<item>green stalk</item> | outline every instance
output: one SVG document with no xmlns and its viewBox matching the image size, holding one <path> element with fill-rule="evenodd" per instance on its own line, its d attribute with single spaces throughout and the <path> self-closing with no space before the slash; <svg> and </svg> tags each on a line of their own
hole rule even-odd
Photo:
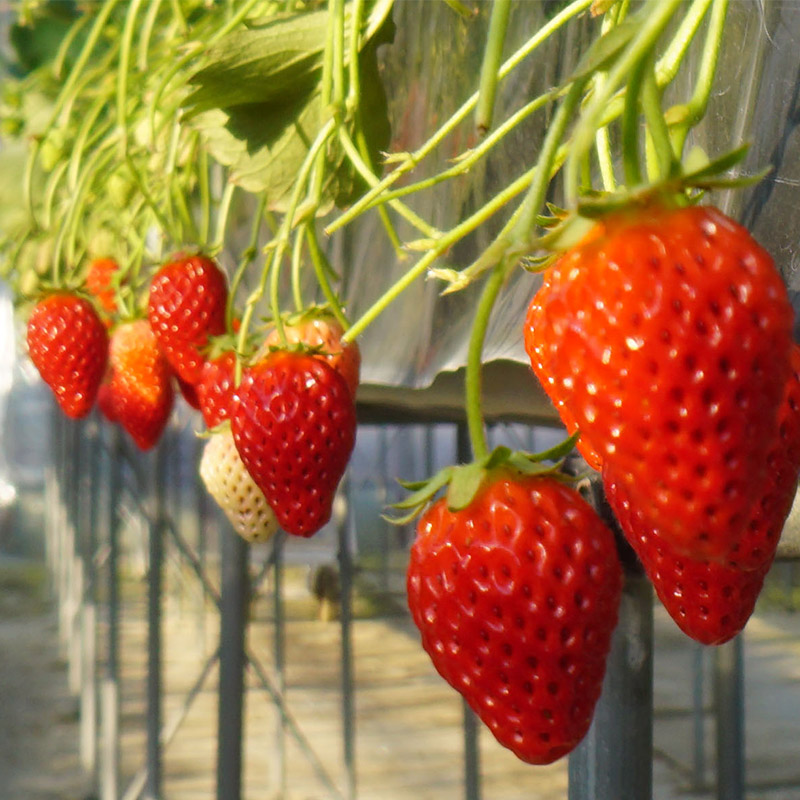
<svg viewBox="0 0 800 800">
<path fill-rule="evenodd" d="M 61 77 L 69 50 L 84 27 L 90 18 L 88 14 L 84 14 L 75 21 L 71 26 L 60 45 L 52 66 L 52 73 L 57 80 Z"/>
<path fill-rule="evenodd" d="M 475 92 L 434 134 L 413 153 L 405 154 L 403 162 L 399 164 L 357 202 L 325 228 L 325 233 L 330 234 L 352 221 L 357 216 L 384 191 L 408 172 L 414 169 L 418 163 L 437 148 L 441 143 L 473 110 L 478 100 L 478 92 Z M 498 80 L 503 79 L 552 35 L 573 18 L 587 9 L 594 0 L 576 0 L 556 15 L 503 63 L 498 73 Z"/>
<path fill-rule="evenodd" d="M 613 93 L 626 82 L 631 74 L 652 49 L 656 41 L 672 18 L 683 0 L 649 0 L 637 13 L 639 29 L 620 56 L 609 70 L 601 91 L 596 92 L 585 109 L 572 137 L 572 151 L 565 166 L 565 182 L 569 191 L 574 192 L 578 184 L 578 171 L 581 158 L 591 145 L 597 129 Z M 576 200 L 574 196 L 569 198 L 572 203 Z"/>
<path fill-rule="evenodd" d="M 199 153 L 197 170 L 199 191 L 200 217 L 199 243 L 205 248 L 208 246 L 211 226 L 211 201 L 209 179 L 209 171 L 210 167 L 207 150 L 199 144 L 199 133 L 196 147 Z"/>
<path fill-rule="evenodd" d="M 137 67 L 140 72 L 145 73 L 148 68 L 148 57 L 152 35 L 160 8 L 163 0 L 150 0 L 150 4 L 141 27 L 138 48 L 137 63 Z"/>
<path fill-rule="evenodd" d="M 645 61 L 641 98 L 642 106 L 648 126 L 648 133 L 651 138 L 657 171 L 654 178 L 665 178 L 673 175 L 676 165 L 676 161 L 672 148 L 669 131 L 661 106 L 661 94 L 657 84 L 652 56 Z"/>
<path fill-rule="evenodd" d="M 348 330 L 350 325 L 337 296 L 330 285 L 329 274 L 333 271 L 326 257 L 319 244 L 315 226 L 313 220 L 306 222 L 305 229 L 312 263 L 318 283 L 332 312 L 341 325 L 344 331 Z"/>
<path fill-rule="evenodd" d="M 296 311 L 301 312 L 305 308 L 302 293 L 301 279 L 302 253 L 304 240 L 303 231 L 300 230 L 296 232 L 292 250 L 291 263 L 291 283 L 293 299 Z"/>
<path fill-rule="evenodd" d="M 353 165 L 368 185 L 375 186 L 379 180 L 367 165 L 343 125 L 338 132 L 340 141 L 346 154 Z M 389 205 L 425 236 L 432 239 L 436 238 L 440 235 L 439 231 L 429 224 L 404 204 L 396 200 L 390 200 Z"/>
<path fill-rule="evenodd" d="M 642 181 L 640 148 L 639 144 L 641 89 L 645 68 L 643 61 L 635 67 L 631 74 L 625 93 L 625 102 L 621 124 L 622 140 L 623 171 L 626 185 L 630 188 L 640 185 Z"/>
<path fill-rule="evenodd" d="M 232 201 L 236 190 L 236 185 L 232 182 L 228 182 L 225 187 L 218 207 L 213 243 L 211 247 L 211 252 L 217 252 L 223 249 Z"/>
<path fill-rule="evenodd" d="M 131 57 L 135 26 L 141 6 L 142 0 L 130 0 L 123 29 L 118 69 L 116 102 L 117 110 L 117 119 L 121 134 L 121 144 L 124 153 L 128 151 L 127 106 L 128 96 L 127 91 Z"/>
<path fill-rule="evenodd" d="M 506 267 L 502 263 L 497 265 L 488 278 L 481 294 L 471 330 L 465 375 L 465 407 L 469 437 L 471 442 L 474 459 L 479 460 L 486 457 L 489 453 L 482 412 L 482 357 L 485 338 L 492 310 L 506 277 Z"/>
<path fill-rule="evenodd" d="M 492 122 L 499 75 L 498 71 L 501 65 L 503 48 L 505 43 L 511 5 L 510 0 L 493 0 L 487 35 L 480 75 L 478 97 L 475 113 L 475 122 L 478 132 L 483 136 L 492 126 Z"/>
<path fill-rule="evenodd" d="M 262 193 L 259 197 L 257 206 L 253 216 L 249 240 L 247 246 L 241 255 L 240 261 L 233 275 L 229 289 L 226 308 L 226 330 L 232 330 L 235 310 L 235 298 L 246 270 L 254 260 L 257 253 L 258 242 L 266 206 L 266 195 Z"/>
<path fill-rule="evenodd" d="M 713 0 L 710 21 L 698 72 L 697 82 L 692 97 L 686 106 L 684 122 L 677 126 L 673 134 L 673 145 L 678 156 L 682 153 L 688 132 L 705 114 L 712 89 L 722 42 L 728 6 L 728 0 Z"/>
</svg>

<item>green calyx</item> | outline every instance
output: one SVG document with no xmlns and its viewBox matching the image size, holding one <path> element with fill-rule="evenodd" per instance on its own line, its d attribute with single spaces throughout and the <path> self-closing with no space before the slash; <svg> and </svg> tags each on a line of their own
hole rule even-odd
<svg viewBox="0 0 800 800">
<path fill-rule="evenodd" d="M 468 507 L 488 480 L 499 471 L 523 476 L 546 475 L 566 480 L 570 478 L 561 471 L 563 460 L 573 449 L 577 438 L 576 434 L 548 450 L 535 454 L 512 450 L 504 446 L 497 447 L 485 456 L 468 464 L 447 466 L 433 476 L 423 481 L 399 481 L 402 486 L 411 492 L 407 497 L 391 506 L 403 513 L 399 516 L 383 516 L 390 522 L 401 525 L 412 521 L 441 490 L 446 490 L 447 507 L 452 511 L 458 511 Z"/>
</svg>

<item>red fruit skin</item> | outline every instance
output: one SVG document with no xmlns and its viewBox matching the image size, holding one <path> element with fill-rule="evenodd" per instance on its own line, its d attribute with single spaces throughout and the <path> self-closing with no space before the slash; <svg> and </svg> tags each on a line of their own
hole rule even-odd
<svg viewBox="0 0 800 800">
<path fill-rule="evenodd" d="M 201 412 L 208 429 L 212 429 L 229 417 L 230 409 L 235 391 L 235 377 L 236 357 L 234 351 L 226 351 L 216 358 L 208 360 L 203 364 L 200 381 L 195 385 Z"/>
<path fill-rule="evenodd" d="M 90 302 L 68 292 L 57 292 L 46 297 L 35 305 L 27 323 L 27 344 L 30 357 L 46 384 L 51 388 L 62 411 L 70 418 L 82 418 L 90 412 L 106 369 L 108 353 L 108 336 L 104 325 Z"/>
<path fill-rule="evenodd" d="M 604 477 L 606 495 L 628 540 L 636 552 L 664 607 L 684 633 L 702 644 L 717 645 L 730 640 L 744 628 L 753 611 L 765 578 L 773 562 L 782 529 L 794 501 L 800 464 L 800 350 L 795 346 L 792 352 L 793 372 L 787 384 L 779 415 L 779 432 L 768 455 L 768 465 L 760 496 L 753 507 L 740 546 L 725 565 L 679 555 L 652 529 L 642 525 L 622 486 L 612 478 Z"/>
<path fill-rule="evenodd" d="M 529 764 L 549 764 L 571 751 L 587 733 L 600 694 L 612 634 L 616 624 L 623 579 L 613 535 L 581 495 L 554 478 L 510 476 L 500 472 L 484 485 L 467 508 L 450 512 L 443 497 L 432 505 L 420 519 L 407 573 L 408 603 L 424 647 L 441 676 L 460 693 L 501 743 Z"/>
<path fill-rule="evenodd" d="M 94 296 L 102 309 L 108 314 L 114 314 L 117 310 L 116 296 L 113 284 L 113 276 L 120 269 L 117 261 L 111 258 L 97 258 L 90 262 L 86 277 L 86 290 Z"/>
<path fill-rule="evenodd" d="M 738 545 L 763 478 L 767 451 L 775 435 L 778 409 L 788 375 L 793 312 L 783 283 L 771 259 L 746 230 L 711 207 L 656 208 L 610 215 L 598 224 L 586 240 L 560 258 L 545 274 L 544 283 L 530 305 L 525 327 L 525 342 L 532 366 L 571 431 L 581 430 L 580 450 L 595 468 L 607 467 L 646 520 L 678 554 L 724 562 Z"/>
<path fill-rule="evenodd" d="M 175 378 L 181 395 L 189 406 L 196 410 L 200 410 L 200 405 L 196 387 L 186 382 L 176 375 Z"/>
<path fill-rule="evenodd" d="M 107 420 L 112 423 L 117 421 L 113 406 L 113 397 L 111 387 L 111 372 L 108 370 L 98 390 L 96 402 L 100 411 Z"/>
<path fill-rule="evenodd" d="M 109 355 L 112 372 L 111 382 L 112 410 L 117 421 L 128 433 L 141 450 L 151 449 L 158 441 L 167 423 L 174 404 L 174 393 L 171 370 L 159 347 L 155 336 L 146 318 L 119 324 L 112 333 Z"/>
<path fill-rule="evenodd" d="M 321 349 L 316 355 L 329 363 L 345 380 L 355 398 L 360 377 L 360 365 L 361 361 L 360 350 L 356 342 L 343 343 L 344 329 L 334 317 L 326 315 L 306 319 L 294 325 L 284 325 L 284 334 L 289 345 L 302 343 L 310 347 Z M 268 347 L 281 347 L 281 340 L 278 330 L 273 329 L 264 343 Z"/>
<path fill-rule="evenodd" d="M 274 351 L 245 371 L 232 403 L 230 421 L 236 447 L 248 471 L 267 499 L 283 529 L 293 535 L 310 537 L 330 519 L 334 496 L 355 443 L 356 429 L 355 404 L 344 379 L 325 362 L 310 355 L 287 351 Z"/>
<path fill-rule="evenodd" d="M 178 258 L 178 259 L 161 267 L 151 281 L 148 304 L 148 317 L 165 357 L 180 378 L 191 385 L 199 382 L 204 356 L 201 351 L 208 343 L 209 337 L 225 333 L 225 313 L 227 298 L 227 285 L 225 275 L 212 259 L 200 255 Z"/>
</svg>

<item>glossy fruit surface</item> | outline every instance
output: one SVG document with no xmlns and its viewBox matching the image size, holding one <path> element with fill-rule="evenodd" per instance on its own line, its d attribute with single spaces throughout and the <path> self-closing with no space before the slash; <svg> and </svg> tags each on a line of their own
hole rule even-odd
<svg viewBox="0 0 800 800">
<path fill-rule="evenodd" d="M 158 441 L 168 421 L 174 402 L 172 372 L 162 353 L 149 323 L 145 318 L 119 324 L 112 332 L 109 355 L 111 370 L 110 388 L 113 414 L 117 421 L 128 433 L 141 450 L 151 449 Z"/>
<path fill-rule="evenodd" d="M 623 578 L 612 533 L 577 492 L 552 477 L 524 477 L 500 472 L 488 479 L 466 509 L 450 512 L 443 497 L 434 503 L 420 519 L 408 569 L 407 584 L 409 605 L 424 646 L 439 673 L 463 696 L 502 744 L 528 763 L 550 763 L 572 750 L 587 732 L 601 689 L 611 637 L 617 620 Z"/>
<path fill-rule="evenodd" d="M 355 404 L 344 379 L 324 361 L 310 355 L 288 351 L 273 351 L 262 360 L 245 370 L 235 395 L 230 419 L 236 447 L 246 467 L 274 510 L 283 530 L 295 535 L 311 536 L 330 519 L 336 489 L 344 473 L 355 442 L 356 428 Z"/>
<path fill-rule="evenodd" d="M 222 334 L 225 330 L 225 318 L 227 298 L 226 276 L 213 260 L 201 255 L 179 257 L 160 268 L 151 281 L 148 303 L 148 317 L 166 358 L 178 376 L 191 385 L 198 382 L 205 357 L 202 351 L 208 343 L 209 337 Z"/>
<path fill-rule="evenodd" d="M 86 417 L 94 404 L 100 384 L 105 373 L 108 353 L 108 336 L 104 325 L 90 301 L 63 290 L 49 295 L 34 305 L 27 324 L 27 345 L 30 358 L 44 381 L 53 392 L 59 406 L 66 415 L 72 418 Z"/>
<path fill-rule="evenodd" d="M 714 208 L 654 208 L 611 214 L 598 223 L 588 237 L 551 266 L 530 306 L 525 327 L 526 347 L 534 370 L 571 431 L 580 430 L 579 448 L 593 467 L 607 471 L 641 515 L 678 554 L 724 562 L 738 546 L 766 469 L 768 449 L 777 429 L 777 414 L 789 371 L 793 312 L 782 280 L 771 259 L 746 231 Z"/>
<path fill-rule="evenodd" d="M 206 425 L 210 430 L 229 418 L 235 388 L 236 354 L 232 351 L 226 351 L 217 357 L 207 360 L 203 365 L 200 379 L 196 386 L 198 401 Z"/>
<path fill-rule="evenodd" d="M 311 348 L 319 349 L 317 355 L 329 363 L 345 380 L 354 398 L 359 382 L 361 357 L 357 342 L 346 343 L 341 340 L 345 330 L 331 314 L 318 316 L 310 316 L 294 324 L 288 324 L 284 326 L 286 341 L 288 345 L 304 344 Z M 281 347 L 281 339 L 277 329 L 272 329 L 265 342 L 265 347 Z"/>
</svg>

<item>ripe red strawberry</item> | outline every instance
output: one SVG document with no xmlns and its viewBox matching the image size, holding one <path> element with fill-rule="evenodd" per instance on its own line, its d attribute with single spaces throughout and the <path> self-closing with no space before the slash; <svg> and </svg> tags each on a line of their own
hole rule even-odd
<svg viewBox="0 0 800 800">
<path fill-rule="evenodd" d="M 759 497 L 753 507 L 739 547 L 724 564 L 679 555 L 658 535 L 658 531 L 642 524 L 622 485 L 612 478 L 604 481 L 608 498 L 629 541 L 637 553 L 665 608 L 682 630 L 690 637 L 706 645 L 725 643 L 740 632 L 752 614 L 766 575 L 772 564 L 783 526 L 794 500 L 800 466 L 800 350 L 795 346 L 792 352 L 793 373 L 787 384 L 779 415 L 779 432 L 768 455 L 768 467 Z"/>
<path fill-rule="evenodd" d="M 262 360 L 245 370 L 234 398 L 230 419 L 236 447 L 246 467 L 274 510 L 283 529 L 289 533 L 308 537 L 318 530 L 329 520 L 337 486 L 345 470 L 355 442 L 356 427 L 355 404 L 344 379 L 324 361 L 307 354 L 288 351 L 272 351 Z"/>
<path fill-rule="evenodd" d="M 203 450 L 199 471 L 204 484 L 211 495 L 222 509 L 236 532 L 248 542 L 265 542 L 278 530 L 278 521 L 262 492 L 255 483 L 245 467 L 237 451 L 230 428 L 211 435 Z"/>
<path fill-rule="evenodd" d="M 148 317 L 166 358 L 179 377 L 191 385 L 198 382 L 204 358 L 202 350 L 207 344 L 209 337 L 222 334 L 225 330 L 225 314 L 227 295 L 226 277 L 213 260 L 202 255 L 182 256 L 160 268 L 151 282 L 149 296 Z"/>
<path fill-rule="evenodd" d="M 234 383 L 236 362 L 236 356 L 234 352 L 229 350 L 224 352 L 216 358 L 209 359 L 203 364 L 200 381 L 195 385 L 200 408 L 206 425 L 210 430 L 229 417 L 230 409 L 235 389 Z"/>
<path fill-rule="evenodd" d="M 323 313 L 305 316 L 293 324 L 288 324 L 283 327 L 288 345 L 304 344 L 318 351 L 316 355 L 325 360 L 340 373 L 347 383 L 352 395 L 356 395 L 360 373 L 360 350 L 356 342 L 342 343 L 343 328 L 333 315 Z M 278 329 L 273 329 L 266 339 L 264 348 L 282 346 Z"/>
<path fill-rule="evenodd" d="M 461 511 L 449 511 L 445 497 L 435 502 L 420 519 L 411 553 L 407 579 L 409 605 L 424 646 L 439 673 L 460 692 L 501 743 L 527 763 L 547 764 L 570 752 L 587 733 L 601 690 L 611 636 L 616 624 L 623 580 L 613 535 L 589 504 L 575 491 L 553 477 L 519 476 L 504 470 L 491 473 L 470 504 Z"/>
<path fill-rule="evenodd" d="M 98 390 L 97 397 L 97 404 L 98 408 L 103 415 L 110 422 L 117 422 L 113 406 L 113 399 L 111 387 L 111 372 L 110 367 L 106 372 Z"/>
<path fill-rule="evenodd" d="M 106 368 L 108 349 L 108 338 L 105 327 L 90 302 L 69 292 L 61 291 L 49 295 L 35 305 L 27 323 L 27 344 L 30 357 L 45 383 L 51 388 L 60 407 L 67 416 L 77 419 L 86 416 L 92 408 Z"/>
<path fill-rule="evenodd" d="M 783 283 L 769 256 L 744 229 L 711 207 L 668 208 L 659 206 L 610 214 L 576 247 L 562 256 L 548 272 L 529 309 L 525 331 L 526 347 L 535 372 L 571 430 L 581 430 L 580 449 L 593 466 L 609 469 L 639 513 L 678 554 L 724 562 L 742 537 L 751 507 L 759 493 L 769 447 L 777 428 L 777 412 L 788 376 L 793 312 Z"/>
<path fill-rule="evenodd" d="M 94 296 L 102 309 L 109 314 L 115 313 L 117 309 L 116 295 L 113 283 L 115 273 L 119 270 L 119 264 L 113 258 L 97 258 L 90 262 L 86 276 L 86 290 Z"/>
<path fill-rule="evenodd" d="M 188 383 L 175 374 L 176 382 L 181 395 L 189 406 L 197 410 L 200 410 L 200 405 L 196 387 Z"/>
<path fill-rule="evenodd" d="M 156 444 L 168 421 L 174 402 L 174 394 L 171 370 L 162 353 L 149 323 L 145 318 L 119 324 L 112 332 L 109 355 L 112 372 L 111 383 L 112 407 L 115 418 L 129 434 L 140 449 L 147 450 Z"/>
</svg>

